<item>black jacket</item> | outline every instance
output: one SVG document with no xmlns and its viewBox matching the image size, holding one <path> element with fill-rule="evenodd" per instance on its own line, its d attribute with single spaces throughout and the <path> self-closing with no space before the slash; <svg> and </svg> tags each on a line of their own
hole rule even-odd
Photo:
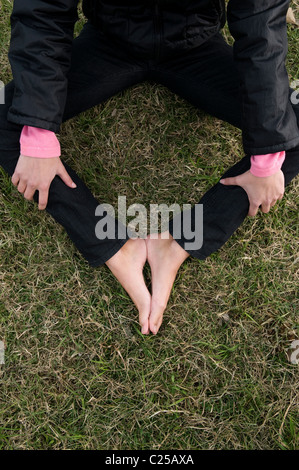
<svg viewBox="0 0 299 470">
<path fill-rule="evenodd" d="M 229 28 L 235 40 L 234 54 L 239 73 L 243 115 L 243 140 L 245 153 L 264 154 L 292 148 L 299 144 L 299 132 L 296 117 L 289 99 L 289 83 L 285 65 L 287 45 L 286 14 L 290 0 L 230 0 L 227 12 Z M 34 126 L 58 132 L 60 127 L 67 94 L 67 74 L 69 69 L 74 25 L 77 19 L 78 0 L 15 0 L 11 20 L 12 33 L 9 57 L 15 82 L 15 94 L 7 119 L 17 124 Z M 83 0 L 83 11 L 90 20 L 115 42 L 125 43 L 138 54 L 146 54 L 155 44 L 157 56 L 198 46 L 218 32 L 225 23 L 225 4 L 223 0 Z"/>
</svg>

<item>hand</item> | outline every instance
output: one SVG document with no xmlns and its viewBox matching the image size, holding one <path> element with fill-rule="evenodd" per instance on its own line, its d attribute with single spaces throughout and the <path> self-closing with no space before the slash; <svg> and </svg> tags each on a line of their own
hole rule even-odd
<svg viewBox="0 0 299 470">
<path fill-rule="evenodd" d="M 49 190 L 51 184 L 56 175 L 60 177 L 68 187 L 72 188 L 76 188 L 76 184 L 72 181 L 59 157 L 55 158 L 46 158 L 44 159 L 26 156 L 20 155 L 15 171 L 12 177 L 12 183 L 17 187 L 19 192 L 24 195 L 25 199 L 32 200 L 36 191 L 39 191 L 39 202 L 38 209 L 43 210 L 47 207 Z"/>
<path fill-rule="evenodd" d="M 266 177 L 259 177 L 255 176 L 249 171 L 246 172 L 238 176 L 223 179 L 219 182 L 225 185 L 236 185 L 242 187 L 246 192 L 248 196 L 250 205 L 248 216 L 256 216 L 260 205 L 262 212 L 267 213 L 271 210 L 269 209 L 274 206 L 277 201 L 282 199 L 284 194 L 284 173 L 280 170 L 273 175 Z"/>
</svg>

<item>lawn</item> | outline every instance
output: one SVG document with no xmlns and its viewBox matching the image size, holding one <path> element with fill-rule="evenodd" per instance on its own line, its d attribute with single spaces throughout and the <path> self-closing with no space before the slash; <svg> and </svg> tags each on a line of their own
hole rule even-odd
<svg viewBox="0 0 299 470">
<path fill-rule="evenodd" d="M 92 269 L 76 250 L 60 226 L 30 203 L 21 198 L 7 176 L 0 169 L 0 337 L 5 343 L 5 365 L 0 366 L 0 449 L 298 449 L 298 365 L 289 364 L 286 352 L 294 338 L 298 338 L 298 179 L 288 187 L 284 199 L 268 213 L 247 220 L 224 247 L 204 262 L 189 258 L 179 271 L 160 332 L 157 337 L 140 335 L 137 313 L 130 299 L 106 267 Z M 73 166 L 101 201 L 116 205 L 118 195 L 126 195 L 129 203 L 195 203 L 206 190 L 217 181 L 223 171 L 243 156 L 240 131 L 197 110 L 161 86 L 145 83 L 126 91 L 63 125 L 60 136 L 64 160 Z M 12 1 L 0 0 L 0 79 L 6 83 L 12 78 L 7 55 L 9 43 L 9 17 Z M 290 25 L 288 68 L 291 80 L 299 78 L 299 29 Z M 76 28 L 77 34 L 82 24 L 82 17 Z M 149 271 L 146 267 L 146 278 L 150 282 Z"/>
</svg>

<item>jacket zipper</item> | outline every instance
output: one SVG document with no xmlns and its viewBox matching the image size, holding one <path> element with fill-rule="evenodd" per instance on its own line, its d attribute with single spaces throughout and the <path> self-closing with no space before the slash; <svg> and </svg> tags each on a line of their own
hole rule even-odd
<svg viewBox="0 0 299 470">
<path fill-rule="evenodd" d="M 158 61 L 160 57 L 161 47 L 161 36 L 162 32 L 161 23 L 160 4 L 160 0 L 155 0 L 154 3 L 154 13 L 155 35 L 155 52 L 156 58 Z"/>
</svg>

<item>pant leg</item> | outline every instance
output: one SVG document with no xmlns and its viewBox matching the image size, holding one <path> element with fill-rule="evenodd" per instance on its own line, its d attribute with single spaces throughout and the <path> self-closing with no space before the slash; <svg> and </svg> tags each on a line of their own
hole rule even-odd
<svg viewBox="0 0 299 470">
<path fill-rule="evenodd" d="M 146 78 L 146 64 L 141 61 L 137 61 L 120 50 L 116 51 L 112 50 L 104 36 L 88 23 L 78 38 L 74 40 L 72 55 L 72 64 L 68 79 L 68 93 L 64 116 L 64 121 L 91 107 L 101 103 L 120 91 L 141 81 Z M 115 239 L 99 240 L 95 234 L 95 227 L 101 218 L 95 216 L 95 210 L 99 203 L 79 177 L 68 165 L 64 164 L 71 177 L 77 185 L 77 189 L 71 189 L 66 186 L 59 177 L 55 177 L 50 187 L 47 211 L 58 222 L 63 226 L 78 249 L 92 266 L 97 266 L 107 261 L 121 248 L 128 238 L 119 239 L 118 224 L 115 224 Z M 0 105 L 0 164 L 9 175 L 13 175 L 20 153 L 19 140 L 22 126 L 7 122 L 6 115 L 13 99 L 14 85 L 12 81 L 5 89 L 5 105 Z"/>
<path fill-rule="evenodd" d="M 224 40 L 222 36 L 218 34 L 202 46 L 170 60 L 165 60 L 161 63 L 156 65 L 153 78 L 184 98 L 197 107 L 218 118 L 228 122 L 237 127 L 242 128 L 241 113 L 241 103 L 239 92 L 238 74 L 234 63 L 232 49 Z M 217 183 L 202 198 L 198 203 L 203 205 L 203 243 L 201 248 L 197 250 L 186 250 L 193 256 L 200 259 L 204 259 L 221 247 L 242 223 L 248 213 L 249 203 L 245 190 L 238 186 L 227 186 Z M 286 158 L 282 168 L 285 178 L 286 185 L 299 173 L 299 148 L 286 152 Z M 185 238 L 182 230 L 184 213 L 181 213 L 170 222 L 170 232 L 182 247 L 193 241 Z M 248 154 L 239 162 L 225 172 L 222 178 L 239 175 L 250 169 L 250 157 Z M 200 227 L 196 224 L 195 213 L 195 207 L 191 211 L 191 229 L 199 234 Z M 299 106 L 295 105 L 294 109 L 299 123 Z"/>
<path fill-rule="evenodd" d="M 168 59 L 167 58 L 154 66 L 152 72 L 154 80 L 168 88 L 175 93 L 188 101 L 193 105 L 209 114 L 229 123 L 239 128 L 242 128 L 241 100 L 239 92 L 239 84 L 236 66 L 234 62 L 232 49 L 226 42 L 220 33 L 219 33 L 199 47 L 186 51 Z"/>
</svg>

